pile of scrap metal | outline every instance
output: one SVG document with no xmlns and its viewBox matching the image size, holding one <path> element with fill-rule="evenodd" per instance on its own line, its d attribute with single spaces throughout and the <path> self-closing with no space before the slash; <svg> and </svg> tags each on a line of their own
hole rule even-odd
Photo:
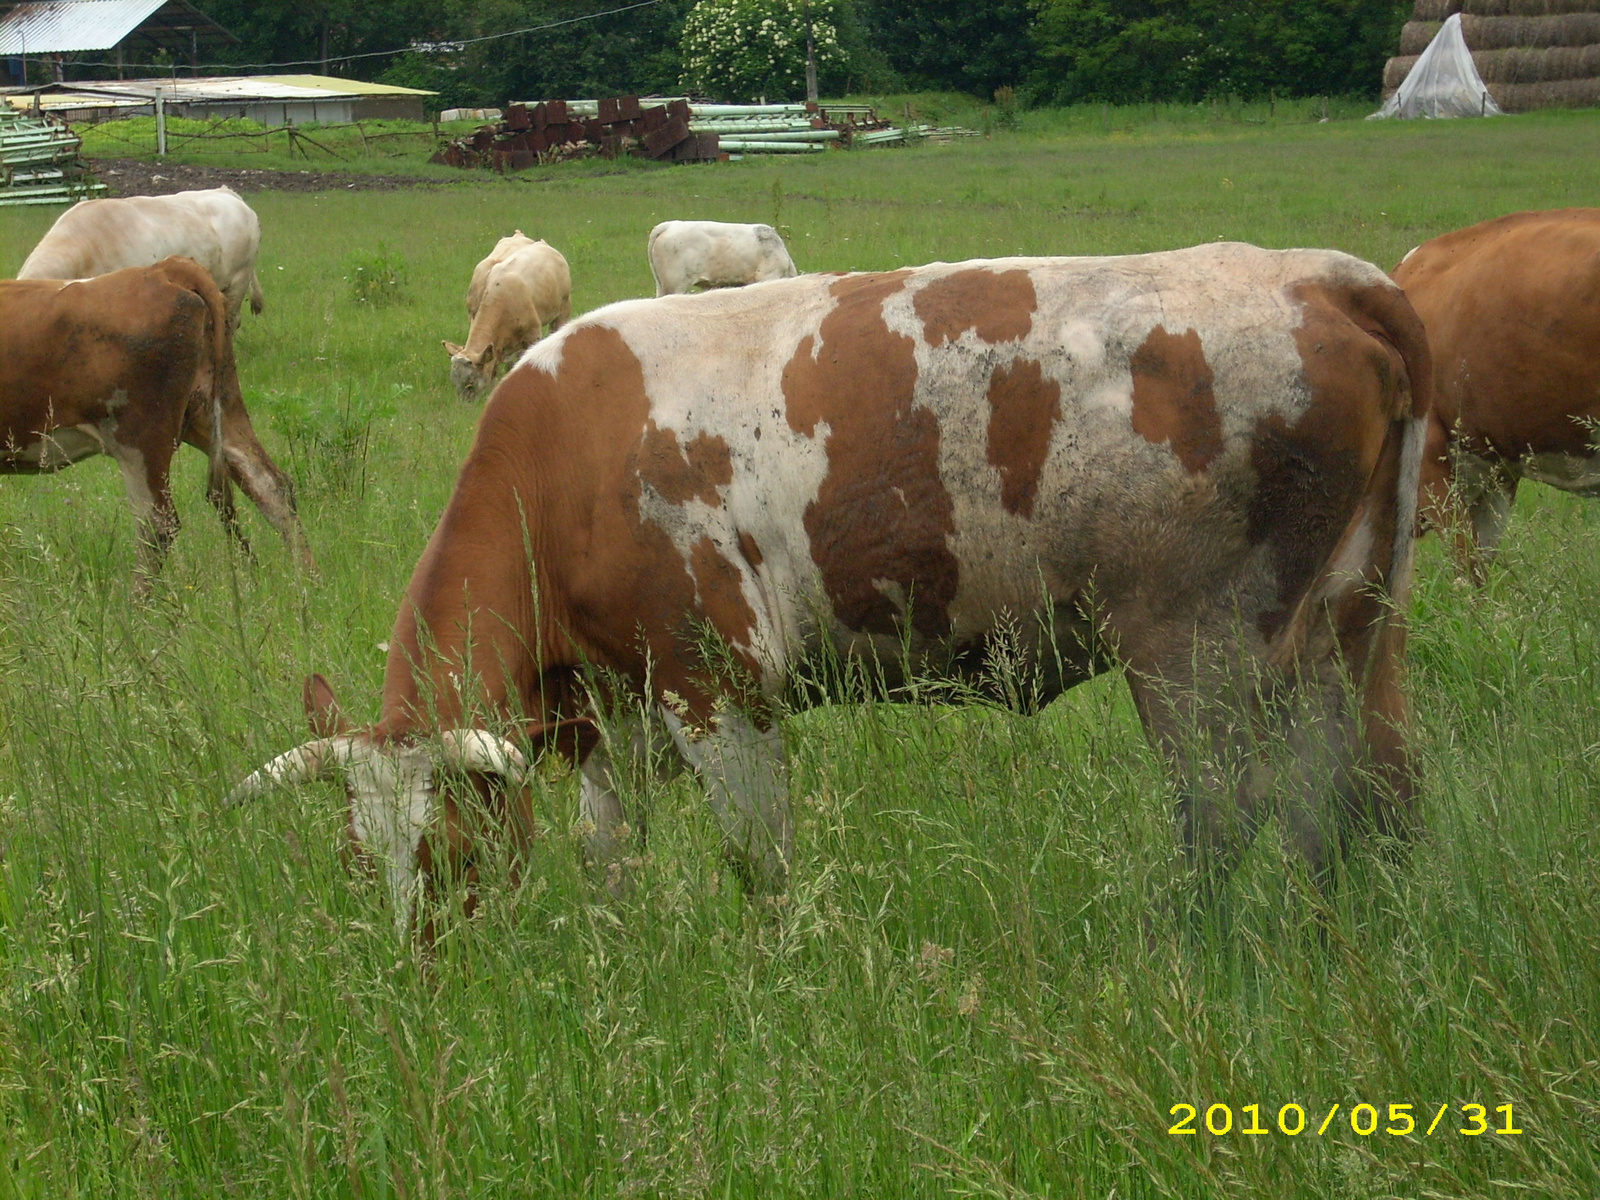
<svg viewBox="0 0 1600 1200">
<path fill-rule="evenodd" d="M 471 136 L 447 142 L 431 161 L 461 168 L 488 168 L 504 172 L 575 157 L 633 155 L 664 161 L 722 161 L 747 154 L 820 152 L 832 146 L 877 145 L 906 140 L 907 131 L 879 118 L 870 106 L 801 104 L 741 105 L 696 103 L 683 98 L 642 101 L 637 95 L 597 100 L 556 100 L 510 105 L 499 123 L 482 125 Z"/>
<path fill-rule="evenodd" d="M 43 115 L 28 115 L 14 111 L 0 98 L 0 206 L 55 204 L 87 197 L 105 191 L 105 186 L 92 179 L 78 157 L 81 139 L 65 124 Z"/>
<path fill-rule="evenodd" d="M 576 157 L 634 155 L 662 161 L 714 161 L 722 157 L 715 134 L 694 134 L 689 128 L 689 103 L 682 99 L 644 106 L 636 95 L 593 102 L 593 113 L 585 113 L 586 105 L 559 100 L 509 105 L 501 122 L 480 126 L 471 136 L 447 142 L 431 161 L 460 168 L 484 167 L 504 172 Z"/>
</svg>

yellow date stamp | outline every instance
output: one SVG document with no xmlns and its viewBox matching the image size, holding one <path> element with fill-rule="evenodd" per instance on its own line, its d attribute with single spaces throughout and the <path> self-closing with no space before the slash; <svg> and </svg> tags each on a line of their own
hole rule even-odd
<svg viewBox="0 0 1600 1200">
<path fill-rule="evenodd" d="M 1199 1136 L 1202 1132 L 1213 1137 L 1276 1135 L 1294 1137 L 1314 1131 L 1313 1136 L 1343 1135 L 1347 1123 L 1350 1133 L 1367 1138 L 1380 1132 L 1392 1136 L 1435 1136 L 1436 1132 L 1466 1136 L 1504 1136 L 1524 1134 L 1515 1124 L 1513 1102 L 1497 1105 L 1491 1110 L 1502 1118 L 1497 1124 L 1490 1116 L 1490 1107 L 1479 1103 L 1424 1105 L 1403 1102 L 1389 1103 L 1384 1114 L 1376 1104 L 1362 1102 L 1345 1109 L 1340 1101 L 1330 1104 L 1324 1116 L 1319 1105 L 1308 1108 L 1292 1101 L 1279 1106 L 1274 1119 L 1269 1112 L 1265 1119 L 1261 1103 L 1246 1104 L 1238 1108 L 1219 1102 L 1203 1107 L 1181 1101 L 1170 1108 L 1169 1115 L 1177 1119 L 1166 1131 L 1173 1136 Z M 1434 1114 L 1424 1130 L 1419 1122 L 1431 1109 Z M 1458 1120 L 1444 1120 L 1455 1109 Z"/>
</svg>

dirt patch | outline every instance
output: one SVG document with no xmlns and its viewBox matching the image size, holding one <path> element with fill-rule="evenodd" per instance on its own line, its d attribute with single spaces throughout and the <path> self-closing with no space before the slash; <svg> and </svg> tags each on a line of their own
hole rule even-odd
<svg viewBox="0 0 1600 1200">
<path fill-rule="evenodd" d="M 392 191 L 414 187 L 456 186 L 458 181 L 431 179 L 402 175 L 376 175 L 316 170 L 292 171 L 202 166 L 166 162 L 155 163 L 132 159 L 92 159 L 89 164 L 112 196 L 161 195 L 226 185 L 239 192 L 276 191 L 313 192 L 340 190 Z M 469 177 L 459 182 L 474 182 Z"/>
</svg>

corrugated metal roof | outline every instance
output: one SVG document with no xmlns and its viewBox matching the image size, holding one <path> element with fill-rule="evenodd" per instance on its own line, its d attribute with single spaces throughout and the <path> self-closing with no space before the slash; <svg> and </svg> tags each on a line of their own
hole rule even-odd
<svg viewBox="0 0 1600 1200">
<path fill-rule="evenodd" d="M 142 96 L 153 100 L 159 91 L 168 102 L 282 100 L 323 100 L 378 95 L 434 95 L 428 91 L 320 76 L 190 77 L 108 81 L 81 81 L 59 86 L 51 90 L 86 95 Z"/>
<path fill-rule="evenodd" d="M 278 83 L 319 90 L 324 92 L 353 95 L 433 95 L 438 93 L 393 85 L 319 75 L 275 75 L 250 77 L 256 80 L 270 80 Z"/>
<path fill-rule="evenodd" d="M 59 53 L 112 49 L 160 8 L 167 0 L 45 0 L 45 2 L 24 3 L 0 19 L 0 55 Z"/>
</svg>

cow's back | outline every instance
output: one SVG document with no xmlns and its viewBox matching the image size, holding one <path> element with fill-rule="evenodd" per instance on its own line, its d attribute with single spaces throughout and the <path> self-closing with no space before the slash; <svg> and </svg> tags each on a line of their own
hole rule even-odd
<svg viewBox="0 0 1600 1200">
<path fill-rule="evenodd" d="M 572 608 L 572 627 L 602 661 L 645 670 L 637 629 L 684 630 L 689 613 L 710 623 L 771 682 L 801 647 L 826 639 L 892 664 L 907 646 L 928 659 L 990 638 L 998 621 L 1096 590 L 1119 601 L 1131 622 L 1193 621 L 1196 599 L 1249 598 L 1258 640 L 1275 637 L 1329 559 L 1413 401 L 1406 365 L 1427 361 L 1419 325 L 1381 271 L 1339 253 L 1214 246 L 1120 259 L 1017 259 L 944 264 L 881 274 L 799 277 L 721 293 L 615 305 L 595 312 L 532 349 L 487 406 L 478 445 L 505 469 L 525 470 L 523 501 L 561 516 L 538 525 L 551 585 Z M 1394 540 L 1392 493 L 1367 539 Z M 649 648 L 659 667 L 679 654 L 670 638 Z M 1389 567 L 1386 546 L 1366 547 Z"/>
<path fill-rule="evenodd" d="M 1600 209 L 1576 208 L 1514 214 L 1444 235 L 1413 250 L 1392 273 L 1426 324 L 1435 362 L 1435 404 L 1440 420 L 1480 449 L 1513 461 L 1526 454 L 1584 452 L 1588 439 L 1584 422 L 1600 415 L 1600 356 L 1594 351 L 1600 338 Z"/>
<path fill-rule="evenodd" d="M 0 280 L 0 446 L 25 448 L 44 430 L 83 423 L 156 419 L 182 426 L 192 390 L 208 388 L 210 351 L 206 333 L 207 301 L 162 271 L 131 268 L 86 281 Z"/>
</svg>

